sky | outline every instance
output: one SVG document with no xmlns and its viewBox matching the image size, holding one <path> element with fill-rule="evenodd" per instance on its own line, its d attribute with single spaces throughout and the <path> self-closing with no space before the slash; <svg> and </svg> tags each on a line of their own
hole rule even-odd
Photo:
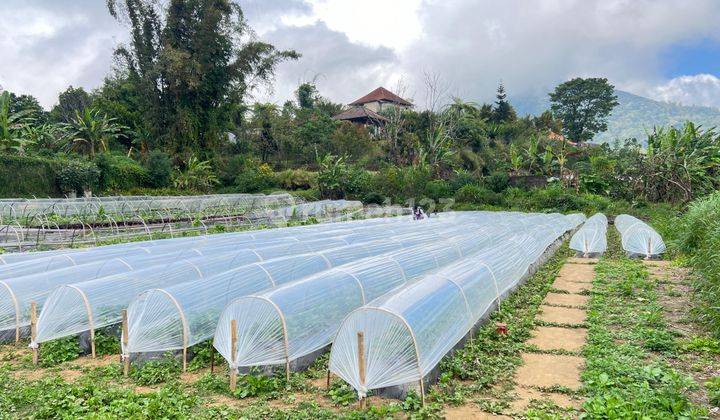
<svg viewBox="0 0 720 420">
<path fill-rule="evenodd" d="M 292 96 L 299 83 L 314 81 L 324 97 L 347 104 L 381 85 L 393 90 L 424 108 L 434 103 L 426 85 L 431 79 L 443 97 L 458 96 L 471 102 L 491 101 L 498 83 L 502 82 L 512 98 L 543 96 L 559 83 L 573 77 L 607 77 L 617 88 L 654 99 L 689 105 L 720 106 L 720 0 L 284 0 L 238 0 L 258 37 L 284 49 L 294 49 L 303 55 L 299 60 L 279 65 L 273 86 L 254 92 L 254 100 L 281 103 Z M 113 70 L 113 49 L 127 40 L 128 28 L 114 21 L 108 14 L 104 0 L 3 0 L 0 4 L 0 87 L 17 93 L 33 94 L 46 109 L 57 103 L 57 94 L 71 85 L 92 90 Z"/>
</svg>

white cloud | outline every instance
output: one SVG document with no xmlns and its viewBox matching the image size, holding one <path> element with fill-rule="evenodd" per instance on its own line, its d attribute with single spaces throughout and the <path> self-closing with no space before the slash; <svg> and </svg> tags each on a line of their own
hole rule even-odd
<svg viewBox="0 0 720 420">
<path fill-rule="evenodd" d="M 695 75 L 687 75 L 674 78 L 665 83 L 648 90 L 647 95 L 652 98 L 668 102 L 677 103 L 685 105 L 697 105 L 720 108 L 720 78 L 710 74 L 699 74 Z"/>
<path fill-rule="evenodd" d="M 669 81 L 663 76 L 661 54 L 673 45 L 703 40 L 720 40 L 720 25 L 715 24 L 720 13 L 720 0 L 694 0 L 690 8 L 685 0 L 504 0 L 238 0 L 259 37 L 303 53 L 301 60 L 279 66 L 277 86 L 264 99 L 279 103 L 291 96 L 298 83 L 316 77 L 321 93 L 336 101 L 346 102 L 381 84 L 389 88 L 401 78 L 411 95 L 423 97 L 423 72 L 439 73 L 452 87 L 452 92 L 468 100 L 491 101 L 497 83 L 502 80 L 513 97 L 546 92 L 559 82 L 575 76 L 606 76 L 619 88 L 676 101 L 700 100 L 712 105 L 713 83 Z M 71 84 L 92 89 L 111 71 L 112 51 L 117 42 L 127 37 L 127 29 L 117 24 L 107 12 L 103 1 L 79 2 L 72 0 L 0 0 L 0 51 L 0 79 L 8 90 L 36 95 L 44 106 L 52 106 L 59 92 Z"/>
</svg>

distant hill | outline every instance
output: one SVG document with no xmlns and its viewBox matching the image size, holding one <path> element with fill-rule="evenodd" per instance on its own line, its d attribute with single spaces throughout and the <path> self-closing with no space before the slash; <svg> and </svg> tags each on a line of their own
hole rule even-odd
<svg viewBox="0 0 720 420">
<path fill-rule="evenodd" d="M 646 143 L 647 132 L 651 132 L 654 126 L 666 126 L 671 125 L 678 126 L 689 120 L 708 128 L 713 127 L 720 127 L 720 109 L 698 106 L 686 106 L 657 101 L 623 91 L 617 90 L 616 94 L 620 103 L 614 110 L 610 118 L 607 131 L 596 136 L 594 142 L 612 142 L 616 139 L 637 138 L 642 144 Z M 547 97 L 513 99 L 512 102 L 520 115 L 538 115 L 549 107 L 549 101 Z"/>
</svg>

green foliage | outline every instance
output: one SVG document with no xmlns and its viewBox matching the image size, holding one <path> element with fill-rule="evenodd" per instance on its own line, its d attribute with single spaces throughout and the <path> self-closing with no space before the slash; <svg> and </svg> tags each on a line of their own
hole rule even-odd
<svg viewBox="0 0 720 420">
<path fill-rule="evenodd" d="M 0 155 L 0 197 L 30 197 L 35 196 L 40 197 L 59 196 L 61 192 L 58 187 L 56 180 L 58 171 L 62 165 L 60 161 L 44 158 L 7 155 Z"/>
<path fill-rule="evenodd" d="M 425 190 L 425 196 L 438 202 L 440 199 L 452 197 L 453 195 L 452 185 L 448 182 L 443 180 L 435 180 L 427 183 Z"/>
<path fill-rule="evenodd" d="M 360 168 L 346 163 L 346 157 L 338 157 L 331 155 L 326 155 L 318 160 L 318 164 L 319 168 L 317 181 L 319 190 L 322 198 L 338 199 L 343 198 L 356 198 L 361 197 L 369 191 L 370 183 L 370 175 L 365 171 Z"/>
<path fill-rule="evenodd" d="M 99 177 L 98 184 L 100 189 L 104 191 L 108 190 L 123 191 L 141 187 L 148 183 L 149 175 L 148 171 L 138 163 L 132 159 L 124 156 L 112 155 L 108 153 L 102 153 L 97 155 L 94 161 L 99 170 Z"/>
<path fill-rule="evenodd" d="M 68 133 L 69 145 L 71 150 L 94 158 L 97 152 L 108 152 L 112 142 L 120 137 L 127 128 L 116 123 L 115 119 L 101 113 L 98 109 L 90 108 L 76 111 L 74 117 L 65 126 Z"/>
<path fill-rule="evenodd" d="M 496 193 L 490 190 L 476 185 L 471 184 L 461 187 L 455 194 L 455 200 L 459 203 L 467 203 L 479 205 L 486 205 L 493 206 L 500 205 L 503 199 L 501 194 Z"/>
<path fill-rule="evenodd" d="M 0 93 L 0 152 L 9 153 L 17 153 L 22 154 L 29 144 L 28 140 L 23 135 L 23 128 L 32 121 L 31 110 L 13 110 L 10 92 L 4 91 Z"/>
<path fill-rule="evenodd" d="M 72 336 L 50 341 L 42 344 L 42 350 L 40 360 L 40 366 L 45 367 L 52 367 L 64 362 L 76 359 L 81 355 L 81 350 L 79 344 L 78 337 Z"/>
<path fill-rule="evenodd" d="M 238 174 L 235 180 L 235 185 L 240 193 L 241 192 L 255 193 L 278 187 L 277 180 L 271 168 L 268 164 L 257 164 L 252 161 L 246 162 L 246 164 L 242 172 Z"/>
<path fill-rule="evenodd" d="M 552 110 L 556 117 L 562 120 L 563 134 L 572 141 L 581 142 L 589 141 L 594 135 L 607 129 L 607 119 L 614 107 L 618 105 L 617 98 L 614 93 L 614 86 L 610 85 L 606 78 L 575 78 L 557 86 L 550 96 Z"/>
<path fill-rule="evenodd" d="M 663 315 L 653 283 L 639 262 L 622 260 L 603 260 L 596 268 L 596 278 L 588 315 L 589 331 L 588 344 L 583 352 L 587 360 L 587 366 L 582 375 L 588 397 L 583 406 L 583 418 L 694 418 L 703 415 L 689 400 L 687 392 L 695 386 L 691 379 L 679 373 L 662 359 L 652 359 L 646 351 L 669 351 L 675 346 L 663 320 Z M 616 247 L 618 238 L 615 233 L 609 246 Z"/>
<path fill-rule="evenodd" d="M 280 391 L 285 389 L 285 381 L 279 377 L 249 374 L 247 375 L 240 375 L 238 378 L 236 391 L 234 393 L 234 397 L 241 398 L 256 397 L 262 395 L 271 396 L 275 395 Z"/>
<path fill-rule="evenodd" d="M 309 189 L 317 187 L 318 174 L 304 169 L 289 169 L 284 171 L 278 172 L 275 176 L 280 187 L 286 190 L 290 190 Z"/>
<path fill-rule="evenodd" d="M 95 347 L 97 356 L 114 355 L 121 353 L 121 349 L 120 338 L 114 334 L 110 329 L 100 329 L 95 331 Z"/>
<path fill-rule="evenodd" d="M 243 99 L 246 94 L 258 85 L 272 80 L 276 66 L 283 61 L 298 58 L 299 54 L 291 50 L 283 51 L 253 37 L 239 4 L 225 0 L 210 2 L 189 2 L 174 0 L 161 9 L 152 0 L 111 0 L 107 2 L 111 15 L 122 22 L 128 22 L 132 35 L 130 45 L 117 47 L 116 55 L 127 70 L 129 82 L 139 94 L 140 125 L 149 129 L 155 138 L 168 145 L 170 150 L 181 153 L 193 153 L 203 157 L 215 148 L 226 135 L 233 121 L 241 118 Z"/>
<path fill-rule="evenodd" d="M 505 172 L 494 172 L 487 178 L 486 178 L 484 183 L 488 188 L 494 192 L 499 193 L 504 191 L 508 188 L 509 184 L 509 175 Z"/>
<path fill-rule="evenodd" d="M 215 185 L 220 183 L 213 171 L 209 161 L 200 161 L 196 156 L 191 156 L 185 164 L 184 170 L 177 169 L 173 175 L 173 183 L 175 187 L 181 190 L 188 190 L 200 192 L 207 192 Z"/>
<path fill-rule="evenodd" d="M 57 183 L 60 190 L 66 193 L 70 193 L 74 192 L 82 194 L 84 190 L 93 188 L 98 185 L 100 175 L 100 171 L 96 165 L 90 162 L 86 162 L 75 160 L 66 161 L 58 170 L 57 175 Z"/>
<path fill-rule="evenodd" d="M 168 354 L 159 359 L 146 362 L 138 369 L 132 370 L 131 375 L 138 385 L 154 385 L 170 381 L 178 378 L 181 370 L 180 362 L 170 354 Z"/>
<path fill-rule="evenodd" d="M 354 389 L 350 386 L 344 382 L 340 381 L 333 381 L 331 386 L 327 393 L 333 403 L 334 404 L 340 406 L 348 406 L 358 400 L 358 396 Z"/>
<path fill-rule="evenodd" d="M 147 172 L 147 185 L 152 188 L 163 188 L 171 186 L 172 168 L 172 163 L 170 158 L 166 153 L 156 150 L 149 153 L 144 163 L 145 168 Z"/>
<path fill-rule="evenodd" d="M 707 390 L 709 402 L 714 406 L 720 406 L 720 377 L 712 377 L 709 381 L 705 382 L 705 386 Z"/>
<path fill-rule="evenodd" d="M 77 114 L 87 108 L 91 107 L 92 103 L 92 98 L 82 87 L 76 88 L 69 86 L 65 91 L 60 93 L 58 97 L 58 103 L 54 105 L 49 114 L 50 119 L 56 122 L 66 123 L 70 123 Z"/>
</svg>

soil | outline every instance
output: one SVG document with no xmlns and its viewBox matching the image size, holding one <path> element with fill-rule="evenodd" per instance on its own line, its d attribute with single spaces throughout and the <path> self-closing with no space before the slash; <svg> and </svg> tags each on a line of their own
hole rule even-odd
<svg viewBox="0 0 720 420">
<path fill-rule="evenodd" d="M 553 283 L 552 288 L 570 293 L 578 294 L 589 291 L 591 287 L 591 283 L 585 283 L 570 281 L 566 279 L 561 279 L 559 278 Z"/>
</svg>

